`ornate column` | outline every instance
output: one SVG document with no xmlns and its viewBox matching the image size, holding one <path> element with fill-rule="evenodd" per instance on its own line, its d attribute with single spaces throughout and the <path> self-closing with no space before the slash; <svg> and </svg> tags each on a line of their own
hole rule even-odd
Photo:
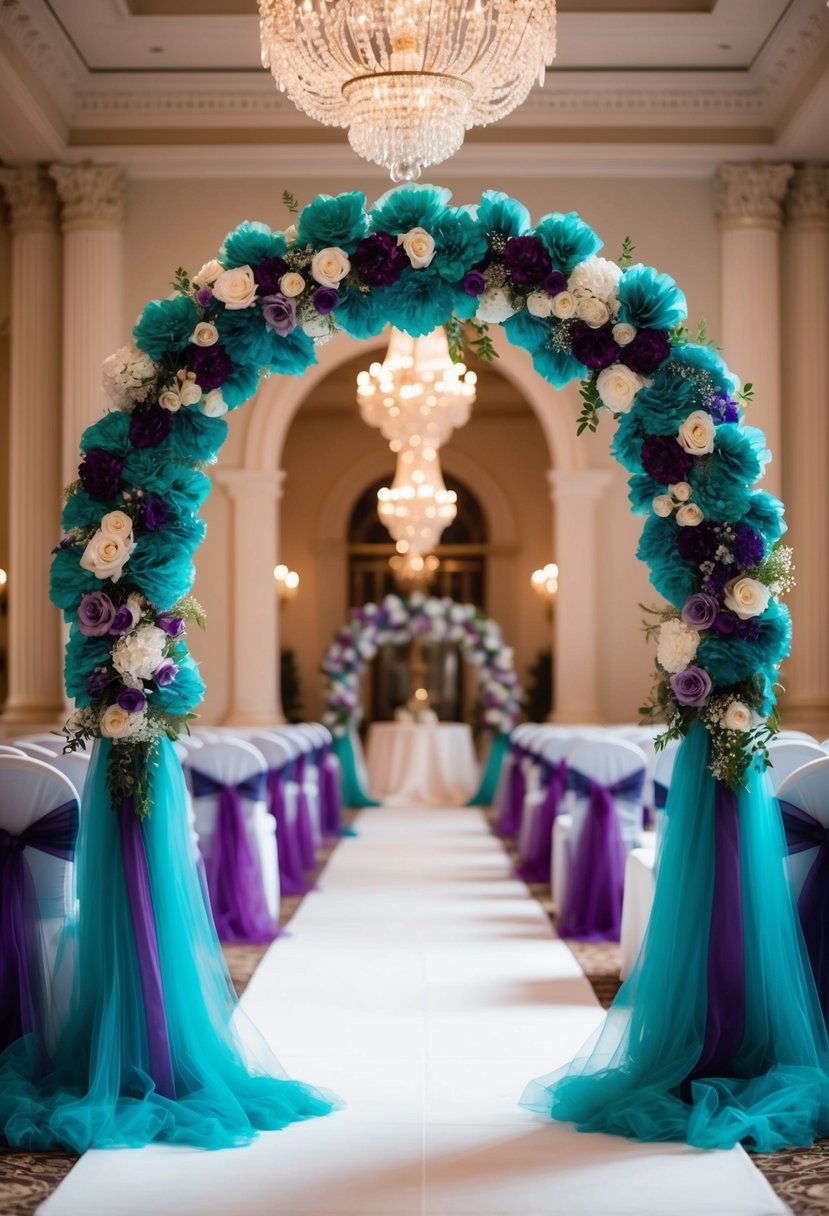
<svg viewBox="0 0 829 1216">
<path fill-rule="evenodd" d="M 270 725 L 284 721 L 279 688 L 280 662 L 278 594 L 272 571 L 279 560 L 279 512 L 285 474 L 282 470 L 274 472 L 234 469 L 217 472 L 216 479 L 227 491 L 232 501 L 232 535 L 231 700 L 226 722 L 230 725 Z"/>
<path fill-rule="evenodd" d="M 601 721 L 599 686 L 599 613 L 597 510 L 603 493 L 611 481 L 612 474 L 605 470 L 565 471 L 554 470 L 547 473 L 554 510 L 554 553 L 560 572 L 559 588 L 556 596 L 553 641 L 555 690 L 553 719 L 558 722 L 584 723 Z"/>
<path fill-rule="evenodd" d="M 808 165 L 798 168 L 790 184 L 784 242 L 786 272 L 783 285 L 784 391 L 783 479 L 789 532 L 785 540 L 794 546 L 797 584 L 789 599 L 793 620 L 793 653 L 783 668 L 782 681 L 787 690 L 782 705 L 784 724 L 819 731 L 819 737 L 829 733 L 829 637 L 826 626 L 826 605 L 829 594 L 829 515 L 826 508 L 826 468 L 829 457 L 829 191 L 829 166 Z"/>
<path fill-rule="evenodd" d="M 767 470 L 763 486 L 778 496 L 782 491 L 781 426 L 781 371 L 780 236 L 783 200 L 793 169 L 791 165 L 756 162 L 744 164 L 723 164 L 718 167 L 716 212 L 720 221 L 722 327 L 721 333 L 724 358 L 742 381 L 754 385 L 754 399 L 746 421 L 763 429 L 774 458 Z"/>
<path fill-rule="evenodd" d="M 49 172 L 56 184 L 62 204 L 62 229 L 64 236 L 63 321 L 64 343 L 62 465 L 63 480 L 66 485 L 77 477 L 79 441 L 82 431 L 102 414 L 106 404 L 101 385 L 101 365 L 104 359 L 126 341 L 122 326 L 122 235 L 125 173 L 122 166 L 83 164 L 72 166 L 52 165 Z"/>
<path fill-rule="evenodd" d="M 9 692 L 2 720 L 4 730 L 54 726 L 63 720 L 61 633 L 59 614 L 49 601 L 49 555 L 59 536 L 60 491 L 61 487 L 59 441 L 61 348 L 60 239 L 57 227 L 57 202 L 53 185 L 41 168 L 0 168 L 0 184 L 5 191 L 11 214 L 11 337 L 9 462 L 10 466 L 10 523 L 8 589 Z"/>
</svg>

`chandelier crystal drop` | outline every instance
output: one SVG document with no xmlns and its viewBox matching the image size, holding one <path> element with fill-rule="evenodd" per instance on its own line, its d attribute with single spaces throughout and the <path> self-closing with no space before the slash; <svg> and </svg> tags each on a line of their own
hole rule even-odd
<svg viewBox="0 0 829 1216">
<path fill-rule="evenodd" d="M 423 167 L 442 162 L 458 150 L 468 129 L 497 121 L 522 103 L 537 80 L 540 85 L 555 55 L 556 0 L 259 0 L 262 62 L 271 71 L 278 86 L 300 110 L 321 123 L 347 128 L 350 145 L 359 156 L 388 168 L 393 181 L 417 180 Z"/>
<path fill-rule="evenodd" d="M 432 552 L 439 542 L 443 530 L 454 520 L 457 513 L 457 494 L 446 488 L 436 448 L 421 443 L 400 452 L 392 487 L 382 487 L 378 492 L 378 515 L 397 544 L 398 552 L 423 556 Z"/>
</svg>

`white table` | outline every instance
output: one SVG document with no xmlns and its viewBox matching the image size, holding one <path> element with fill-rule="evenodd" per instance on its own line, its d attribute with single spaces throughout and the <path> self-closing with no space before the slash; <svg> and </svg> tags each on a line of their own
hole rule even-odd
<svg viewBox="0 0 829 1216">
<path fill-rule="evenodd" d="M 366 753 L 370 787 L 374 795 L 387 804 L 437 806 L 464 805 L 478 786 L 479 774 L 470 727 L 462 723 L 440 723 L 422 724 L 387 722 L 377 722 L 370 725 Z"/>
<path fill-rule="evenodd" d="M 654 870 L 655 860 L 655 843 L 649 842 L 643 847 L 632 850 L 628 856 L 625 873 L 623 906 L 621 923 L 620 964 L 620 979 L 625 980 L 631 971 L 645 936 L 654 898 L 655 880 Z"/>
</svg>

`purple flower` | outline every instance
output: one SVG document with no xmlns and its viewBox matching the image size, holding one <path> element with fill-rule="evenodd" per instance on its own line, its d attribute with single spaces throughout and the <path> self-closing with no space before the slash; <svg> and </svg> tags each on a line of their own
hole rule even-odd
<svg viewBox="0 0 829 1216">
<path fill-rule="evenodd" d="M 723 611 L 718 613 L 711 626 L 714 631 L 723 635 L 729 636 L 736 632 L 737 624 L 737 619 L 731 612 Z"/>
<path fill-rule="evenodd" d="M 677 546 L 681 557 L 685 560 L 699 566 L 704 562 L 713 560 L 714 556 L 719 544 L 719 538 L 716 526 L 709 522 L 705 521 L 696 527 L 688 527 L 680 529 L 677 536 Z"/>
<path fill-rule="evenodd" d="M 157 616 L 155 622 L 156 626 L 163 630 L 169 637 L 174 638 L 178 637 L 184 632 L 184 622 L 181 617 L 166 615 Z"/>
<path fill-rule="evenodd" d="M 143 525 L 148 531 L 154 531 L 164 526 L 168 519 L 169 509 L 165 501 L 160 497 L 153 495 L 142 500 L 140 508 L 140 518 Z"/>
<path fill-rule="evenodd" d="M 102 695 L 109 681 L 109 678 L 105 670 L 100 670 L 96 669 L 86 678 L 86 690 L 88 695 L 93 699 Z"/>
<path fill-rule="evenodd" d="M 336 289 L 328 287 L 320 287 L 315 292 L 312 298 L 313 306 L 320 315 L 326 315 L 332 312 L 340 303 L 340 296 Z"/>
<path fill-rule="evenodd" d="M 731 548 L 733 554 L 738 564 L 744 569 L 748 569 L 759 564 L 763 560 L 765 553 L 765 545 L 762 536 L 747 524 L 738 524 L 735 528 Z"/>
<path fill-rule="evenodd" d="M 288 270 L 288 266 L 282 257 L 274 256 L 264 260 L 253 268 L 253 277 L 258 286 L 260 298 L 274 294 L 278 292 L 281 278 Z"/>
<path fill-rule="evenodd" d="M 196 294 L 196 298 L 199 304 L 204 308 L 208 308 L 213 301 L 213 292 L 211 288 L 206 286 L 198 290 Z"/>
<path fill-rule="evenodd" d="M 81 633 L 90 637 L 103 637 L 109 633 L 115 613 L 115 607 L 107 594 L 97 591 L 88 594 L 83 597 L 78 607 L 78 627 Z"/>
<path fill-rule="evenodd" d="M 670 685 L 677 702 L 681 705 L 698 708 L 704 705 L 711 691 L 712 685 L 711 678 L 705 670 L 692 664 L 682 671 L 672 676 L 670 680 Z"/>
<path fill-rule="evenodd" d="M 534 236 L 519 236 L 508 239 L 504 251 L 504 266 L 514 283 L 525 285 L 537 285 L 543 282 L 552 271 L 552 264 L 548 253 L 540 239 Z"/>
<path fill-rule="evenodd" d="M 123 460 L 114 453 L 99 447 L 95 447 L 86 452 L 78 470 L 79 477 L 84 488 L 93 499 L 104 501 L 112 498 L 120 491 Z"/>
<path fill-rule="evenodd" d="M 592 369 L 601 369 L 615 362 L 619 354 L 620 348 L 612 335 L 611 325 L 593 329 L 582 320 L 573 325 L 571 335 L 573 354 L 585 366 Z"/>
<path fill-rule="evenodd" d="M 561 271 L 553 270 L 545 278 L 542 284 L 543 290 L 552 296 L 554 296 L 566 290 L 567 282 L 565 275 Z"/>
<path fill-rule="evenodd" d="M 129 432 L 129 437 L 133 446 L 141 449 L 158 447 L 170 434 L 173 426 L 173 414 L 158 405 L 152 405 L 148 409 L 137 411 L 132 415 Z"/>
<path fill-rule="evenodd" d="M 124 688 L 118 694 L 116 699 L 119 707 L 130 713 L 134 713 L 139 712 L 145 708 L 147 703 L 147 698 L 140 690 L 133 688 Z"/>
<path fill-rule="evenodd" d="M 667 485 L 684 480 L 694 464 L 694 457 L 685 451 L 673 436 L 647 436 L 642 444 L 641 460 L 644 471 L 657 482 Z M 698 529 L 683 529 L 683 531 L 695 531 Z"/>
<path fill-rule="evenodd" d="M 159 687 L 166 687 L 173 683 L 179 671 L 179 667 L 172 659 L 166 658 L 159 665 L 155 670 L 153 674 L 153 678 Z"/>
<path fill-rule="evenodd" d="M 717 600 L 711 595 L 704 593 L 698 593 L 690 596 L 686 601 L 681 613 L 682 619 L 685 623 L 698 630 L 707 629 L 711 627 L 719 612 L 719 606 Z"/>
<path fill-rule="evenodd" d="M 742 639 L 750 642 L 757 641 L 760 635 L 761 628 L 759 620 L 755 618 L 749 618 L 749 619 L 737 621 L 736 632 L 737 636 Z"/>
<path fill-rule="evenodd" d="M 205 394 L 223 385 L 233 371 L 233 363 L 222 342 L 208 347 L 190 345 L 183 354 L 187 368 L 195 373 L 196 381 Z"/>
<path fill-rule="evenodd" d="M 111 624 L 109 634 L 115 636 L 122 636 L 131 632 L 139 618 L 138 610 L 129 604 L 123 604 L 117 610 Z"/>
<path fill-rule="evenodd" d="M 656 371 L 669 356 L 671 351 L 671 344 L 665 331 L 656 329 L 641 329 L 630 343 L 623 347 L 619 357 L 620 361 L 638 374 L 648 374 Z"/>
<path fill-rule="evenodd" d="M 262 311 L 266 327 L 284 338 L 294 331 L 297 325 L 296 312 L 296 300 L 278 293 L 262 298 Z"/>
<path fill-rule="evenodd" d="M 462 289 L 467 295 L 475 297 L 481 295 L 484 291 L 486 287 L 486 281 L 484 276 L 479 270 L 471 270 L 464 275 L 462 282 Z"/>
<path fill-rule="evenodd" d="M 708 403 L 707 407 L 716 424 L 727 423 L 735 423 L 739 421 L 740 409 L 737 402 L 724 393 L 717 393 Z"/>
<path fill-rule="evenodd" d="M 351 258 L 352 264 L 356 269 L 363 284 L 375 287 L 389 286 L 399 279 L 403 271 L 410 263 L 405 251 L 396 242 L 395 238 L 386 233 L 379 232 L 370 235 L 359 242 Z"/>
<path fill-rule="evenodd" d="M 724 590 L 726 584 L 734 574 L 733 567 L 726 565 L 717 563 L 710 572 L 705 575 L 702 583 L 704 591 L 714 595 L 716 597 L 721 595 Z"/>
</svg>

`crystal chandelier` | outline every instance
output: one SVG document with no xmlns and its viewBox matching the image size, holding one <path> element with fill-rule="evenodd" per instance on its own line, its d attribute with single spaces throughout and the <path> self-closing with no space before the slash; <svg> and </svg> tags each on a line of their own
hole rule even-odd
<svg viewBox="0 0 829 1216">
<path fill-rule="evenodd" d="M 522 103 L 536 80 L 543 85 L 545 69 L 555 58 L 556 0 L 259 0 L 262 62 L 295 105 L 318 122 L 347 128 L 350 145 L 359 156 L 388 168 L 393 181 L 416 180 L 423 167 L 446 160 L 460 148 L 467 129 L 499 120 Z"/>
<path fill-rule="evenodd" d="M 451 361 L 445 329 L 439 328 L 425 337 L 413 338 L 392 328 L 388 350 L 382 363 L 376 362 L 357 376 L 357 399 L 362 419 L 366 424 L 379 429 L 394 451 L 398 452 L 415 439 L 436 448 L 445 443 L 454 429 L 462 426 L 468 421 L 476 393 L 476 374 Z"/>
<path fill-rule="evenodd" d="M 395 541 L 398 553 L 423 556 L 430 553 L 437 545 L 443 531 L 454 519 L 457 513 L 457 494 L 446 489 L 436 448 L 421 443 L 406 448 L 399 453 L 394 480 L 391 487 L 383 487 L 378 492 L 378 515 Z"/>
</svg>

